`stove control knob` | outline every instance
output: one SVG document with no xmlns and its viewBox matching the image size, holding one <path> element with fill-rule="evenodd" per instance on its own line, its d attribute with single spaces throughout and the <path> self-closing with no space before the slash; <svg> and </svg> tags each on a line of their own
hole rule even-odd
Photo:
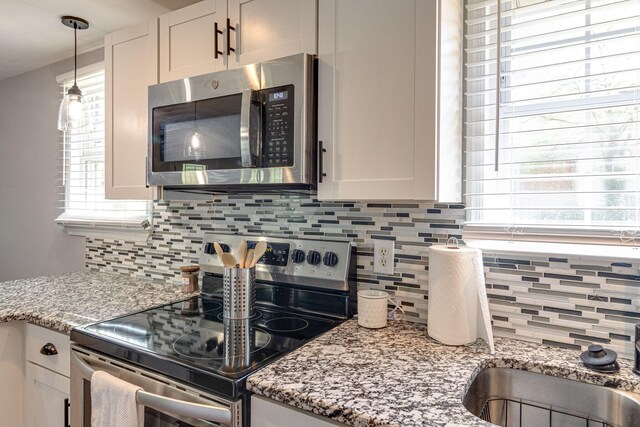
<svg viewBox="0 0 640 427">
<path fill-rule="evenodd" d="M 337 255 L 333 252 L 326 252 L 324 255 L 323 260 L 323 264 L 326 266 L 331 267 L 335 267 L 338 263 L 338 259 Z"/>
<path fill-rule="evenodd" d="M 307 262 L 312 265 L 318 265 L 321 261 L 321 254 L 318 252 L 313 250 L 308 252 L 307 257 Z"/>
<path fill-rule="evenodd" d="M 304 251 L 299 249 L 295 249 L 292 253 L 291 259 L 294 263 L 298 264 L 303 262 L 305 259 L 305 255 Z"/>
<path fill-rule="evenodd" d="M 222 249 L 224 253 L 230 253 L 231 251 L 230 246 L 226 244 L 223 243 L 219 245 Z"/>
<path fill-rule="evenodd" d="M 215 252 L 214 246 L 213 243 L 209 242 L 205 244 L 204 249 L 204 253 L 207 254 L 214 254 Z"/>
</svg>

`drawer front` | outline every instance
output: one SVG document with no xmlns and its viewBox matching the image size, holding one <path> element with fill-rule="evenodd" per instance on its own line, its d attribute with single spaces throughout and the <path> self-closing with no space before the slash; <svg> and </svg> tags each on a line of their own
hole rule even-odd
<svg viewBox="0 0 640 427">
<path fill-rule="evenodd" d="M 60 333 L 35 325 L 27 324 L 26 333 L 26 359 L 31 362 L 51 370 L 67 377 L 70 375 L 70 340 L 68 335 Z M 53 344 L 58 354 L 50 355 L 41 354 L 41 349 L 48 344 Z"/>
</svg>

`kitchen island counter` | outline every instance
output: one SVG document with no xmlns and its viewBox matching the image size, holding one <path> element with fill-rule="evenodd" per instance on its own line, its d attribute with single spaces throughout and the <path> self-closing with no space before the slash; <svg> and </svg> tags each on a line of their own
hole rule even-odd
<svg viewBox="0 0 640 427">
<path fill-rule="evenodd" d="M 60 332 L 68 334 L 73 327 L 107 319 L 185 298 L 190 296 L 182 293 L 179 285 L 170 282 L 162 283 L 133 278 L 123 275 L 83 271 L 56 275 L 0 282 L 0 322 L 23 320 Z"/>
<path fill-rule="evenodd" d="M 640 392 L 640 377 L 632 373 L 632 361 L 620 359 L 621 371 L 614 375 L 599 374 L 585 368 L 579 361 L 579 351 L 546 346 L 505 338 L 496 338 L 496 354 L 490 355 L 486 345 L 480 340 L 471 345 L 455 347 L 442 345 L 428 337 L 426 326 L 404 322 L 390 322 L 388 327 L 376 330 L 361 328 L 355 320 L 350 320 L 249 377 L 247 387 L 254 393 L 352 426 L 442 426 L 458 424 L 469 426 L 485 426 L 492 425 L 471 415 L 462 404 L 462 398 L 475 375 L 484 368 L 507 367 L 572 379 L 595 384 L 613 386 L 629 391 Z"/>
</svg>

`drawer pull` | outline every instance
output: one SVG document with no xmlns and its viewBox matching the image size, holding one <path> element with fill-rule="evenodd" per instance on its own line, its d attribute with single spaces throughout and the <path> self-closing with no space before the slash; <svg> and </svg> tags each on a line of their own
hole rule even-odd
<svg viewBox="0 0 640 427">
<path fill-rule="evenodd" d="M 40 353 L 47 356 L 55 355 L 59 354 L 54 344 L 52 343 L 47 343 L 41 348 Z"/>
</svg>

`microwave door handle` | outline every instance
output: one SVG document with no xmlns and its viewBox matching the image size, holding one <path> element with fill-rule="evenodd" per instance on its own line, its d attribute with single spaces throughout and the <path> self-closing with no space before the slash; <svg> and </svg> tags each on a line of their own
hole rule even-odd
<svg viewBox="0 0 640 427">
<path fill-rule="evenodd" d="M 253 91 L 251 90 L 246 90 L 242 92 L 240 126 L 241 161 L 243 167 L 255 167 L 254 157 L 252 156 L 251 143 L 252 136 L 251 135 L 251 115 Z"/>
<path fill-rule="evenodd" d="M 160 411 L 207 421 L 221 423 L 224 425 L 231 425 L 232 421 L 232 415 L 230 409 L 213 405 L 193 403 L 162 396 L 144 391 L 140 389 L 136 394 L 136 400 L 140 404 Z M 90 379 L 95 371 L 85 362 L 80 359 L 73 351 L 70 356 L 73 364 L 78 367 L 84 378 Z"/>
</svg>

